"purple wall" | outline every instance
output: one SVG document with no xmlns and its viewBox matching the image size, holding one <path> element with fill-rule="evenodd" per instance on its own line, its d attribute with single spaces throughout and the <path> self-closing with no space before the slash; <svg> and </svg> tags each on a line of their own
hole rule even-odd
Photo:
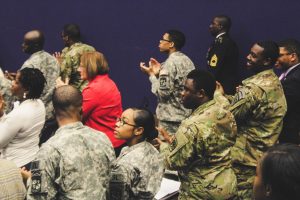
<svg viewBox="0 0 300 200">
<path fill-rule="evenodd" d="M 83 40 L 105 54 L 108 59 L 111 70 L 110 75 L 118 85 L 122 93 L 124 108 L 131 106 L 139 106 L 145 99 L 149 99 L 150 105 L 154 109 L 157 100 L 150 92 L 150 85 L 147 77 L 141 73 L 138 66 L 140 61 L 148 61 L 149 57 L 154 57 L 161 61 L 165 59 L 165 55 L 160 54 L 157 47 L 160 39 L 165 30 L 176 28 L 186 33 L 187 43 L 183 50 L 193 60 L 195 64 L 201 68 L 205 68 L 205 57 L 207 49 L 212 40 L 208 32 L 208 27 L 213 16 L 219 14 L 226 14 L 231 16 L 233 23 L 231 34 L 236 41 L 240 49 L 241 75 L 245 75 L 244 69 L 245 57 L 254 41 L 270 39 L 279 40 L 292 37 L 300 40 L 300 29 L 299 25 L 300 11 L 300 1 L 296 0 L 255 0 L 251 1 L 239 0 L 126 0 L 119 1 L 83 0 L 69 0 L 51 1 L 31 0 L 23 1 L 11 0 L 2 2 L 0 9 L 0 46 L 0 64 L 2 68 L 12 71 L 18 69 L 27 57 L 21 50 L 21 45 L 24 33 L 32 29 L 39 29 L 45 32 L 46 38 L 45 49 L 50 52 L 59 51 L 64 47 L 60 36 L 63 25 L 67 23 L 76 23 L 80 25 L 83 36 Z"/>
</svg>

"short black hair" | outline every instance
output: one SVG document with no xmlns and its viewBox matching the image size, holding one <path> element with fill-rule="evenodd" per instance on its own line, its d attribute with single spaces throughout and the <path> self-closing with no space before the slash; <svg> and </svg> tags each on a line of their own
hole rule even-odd
<svg viewBox="0 0 300 200">
<path fill-rule="evenodd" d="M 82 96 L 81 92 L 76 88 L 70 85 L 66 85 L 56 88 L 54 91 L 52 98 L 53 105 L 56 113 L 60 113 L 62 111 L 67 111 L 72 109 L 73 110 L 74 108 L 80 110 L 82 106 L 83 97 Z"/>
<path fill-rule="evenodd" d="M 182 48 L 185 44 L 185 35 L 181 32 L 177 30 L 169 30 L 165 33 L 169 34 L 169 40 L 173 42 L 176 49 L 177 50 L 181 50 Z"/>
<path fill-rule="evenodd" d="M 214 17 L 219 19 L 219 22 L 222 27 L 222 30 L 223 28 L 226 32 L 230 32 L 229 31 L 231 27 L 231 18 L 229 16 L 225 15 L 218 15 Z"/>
<path fill-rule="evenodd" d="M 298 40 L 294 39 L 288 39 L 278 42 L 278 46 L 281 47 L 285 48 L 288 52 L 289 53 L 295 53 L 298 57 L 299 59 L 300 57 L 300 42 Z"/>
<path fill-rule="evenodd" d="M 69 37 L 70 38 L 74 41 L 80 41 L 81 36 L 80 31 L 80 29 L 78 25 L 76 24 L 66 24 L 63 29 L 63 33 L 64 35 Z"/>
<path fill-rule="evenodd" d="M 294 144 L 282 144 L 280 145 L 276 145 L 270 148 L 265 154 L 260 164 L 261 168 L 263 184 L 271 186 L 271 195 L 275 199 L 286 199 L 284 200 L 300 199 L 300 147 Z"/>
<path fill-rule="evenodd" d="M 194 69 L 187 75 L 187 79 L 192 79 L 194 84 L 194 89 L 198 91 L 199 91 L 202 89 L 204 90 L 206 94 L 209 98 L 213 98 L 214 92 L 216 88 L 216 81 L 214 75 L 207 71 L 199 69 Z"/>
<path fill-rule="evenodd" d="M 256 44 L 265 49 L 263 50 L 262 55 L 265 59 L 270 59 L 270 65 L 274 65 L 277 60 L 279 56 L 279 50 L 278 46 L 275 42 L 271 41 L 260 41 L 256 43 Z"/>
<path fill-rule="evenodd" d="M 158 137 L 158 133 L 155 127 L 155 119 L 152 113 L 152 112 L 145 108 L 131 108 L 134 112 L 134 119 L 133 119 L 137 127 L 142 127 L 144 128 L 143 137 L 148 140 L 150 141 Z"/>
<path fill-rule="evenodd" d="M 18 72 L 20 72 L 20 76 L 19 80 L 25 90 L 28 90 L 27 97 L 29 99 L 35 99 L 40 98 L 41 95 L 43 91 L 46 81 L 46 80 L 43 74 L 39 69 L 33 68 L 29 68 L 25 67 Z"/>
</svg>

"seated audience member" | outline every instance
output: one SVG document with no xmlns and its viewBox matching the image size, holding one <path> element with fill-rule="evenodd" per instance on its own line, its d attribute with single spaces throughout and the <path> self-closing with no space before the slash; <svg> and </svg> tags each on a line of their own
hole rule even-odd
<svg viewBox="0 0 300 200">
<path fill-rule="evenodd" d="M 143 109 L 129 108 L 123 112 L 121 117 L 116 124 L 115 133 L 115 138 L 126 140 L 128 147 L 123 148 L 120 155 L 117 159 L 112 168 L 112 177 L 110 183 L 110 200 L 144 199 L 153 199 L 158 190 L 159 189 L 163 174 L 163 163 L 158 151 L 153 145 L 148 143 L 157 137 L 157 132 L 155 129 L 155 122 L 154 117 L 151 112 Z"/>
<path fill-rule="evenodd" d="M 78 70 L 80 73 L 82 80 L 87 80 L 88 84 L 82 92 L 83 98 L 83 103 L 82 107 L 83 113 L 83 122 L 85 125 L 100 131 L 106 134 L 110 139 L 116 151 L 117 156 L 118 155 L 125 142 L 124 140 L 118 140 L 114 138 L 114 129 L 116 122 L 116 120 L 122 113 L 121 95 L 116 85 L 113 80 L 111 80 L 108 74 L 109 69 L 107 61 L 103 54 L 99 52 L 85 52 L 81 57 L 81 61 Z"/>
<path fill-rule="evenodd" d="M 256 170 L 256 174 L 253 187 L 253 199 L 258 200 L 296 200 L 300 199 L 300 147 L 294 144 L 280 144 L 272 147 L 265 153 L 260 162 L 257 166 Z"/>
<path fill-rule="evenodd" d="M 300 123 L 299 125 L 300 119 L 300 89 L 299 91 L 300 85 L 300 42 L 293 39 L 288 39 L 290 40 L 285 40 L 278 43 L 279 47 L 279 56 L 276 65 L 276 67 L 282 70 L 283 72 L 279 78 L 283 87 L 284 92 L 287 102 L 287 112 L 284 118 L 283 123 L 283 128 L 279 137 L 279 143 L 289 143 L 300 144 Z"/>
<path fill-rule="evenodd" d="M 208 72 L 200 70 L 193 70 L 187 76 L 182 94 L 182 102 L 185 108 L 193 110 L 191 116 L 183 120 L 176 133 L 175 136 L 170 136 L 164 129 L 158 128 L 165 139 L 169 144 L 163 143 L 158 139 L 157 140 L 160 144 L 160 151 L 165 157 L 165 164 L 168 169 L 173 170 L 177 170 L 181 184 L 179 194 L 179 199 L 213 200 L 218 199 L 230 199 L 235 197 L 236 193 L 236 177 L 231 166 L 231 162 L 230 151 L 235 141 L 237 129 L 234 117 L 229 111 L 225 110 L 217 103 L 212 99 L 216 86 L 215 78 Z"/>
<path fill-rule="evenodd" d="M 53 99 L 53 104 L 57 121 L 58 121 L 59 127 L 54 136 L 50 138 L 47 142 L 42 145 L 35 159 L 32 163 L 31 170 L 31 180 L 28 181 L 29 187 L 27 195 L 27 199 L 80 199 L 84 200 L 99 199 L 106 199 L 106 194 L 108 187 L 110 175 L 110 165 L 115 159 L 115 155 L 111 143 L 106 135 L 91 128 L 85 126 L 80 122 L 81 116 L 82 96 L 79 90 L 70 85 L 62 86 L 54 90 Z"/>
<path fill-rule="evenodd" d="M 14 161 L 18 167 L 24 166 L 29 170 L 30 164 L 38 151 L 39 136 L 45 121 L 45 107 L 42 101 L 38 99 L 41 95 L 45 84 L 45 79 L 40 70 L 31 68 L 25 68 L 17 72 L 15 80 L 14 80 L 11 88 L 12 94 L 20 101 L 15 103 L 14 108 L 11 112 L 6 115 L 4 113 L 0 118 L 0 128 L 1 132 L 0 137 L 0 141 L 1 157 L 5 159 Z"/>
<path fill-rule="evenodd" d="M 24 199 L 26 195 L 26 190 L 21 177 L 20 169 L 11 161 L 0 159 L 0 199 L 3 200 L 24 200 Z"/>
</svg>

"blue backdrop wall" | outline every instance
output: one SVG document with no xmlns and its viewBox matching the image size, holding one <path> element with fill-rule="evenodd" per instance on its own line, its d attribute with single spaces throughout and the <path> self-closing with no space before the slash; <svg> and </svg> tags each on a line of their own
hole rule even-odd
<svg viewBox="0 0 300 200">
<path fill-rule="evenodd" d="M 240 0 L 126 0 L 119 1 L 89 0 L 54 0 L 50 1 L 44 0 L 29 0 L 23 1 L 12 0 L 1 2 L 0 13 L 0 65 L 3 69 L 11 71 L 17 70 L 29 56 L 20 51 L 24 33 L 32 29 L 40 29 L 45 33 L 46 39 L 45 49 L 51 53 L 62 50 L 61 30 L 65 23 L 77 23 L 81 28 L 84 42 L 93 45 L 97 50 L 102 52 L 106 55 L 111 69 L 110 75 L 120 88 L 123 100 L 123 107 L 138 106 L 148 101 L 151 108 L 155 107 L 156 99 L 150 92 L 150 84 L 147 77 L 139 70 L 139 61 L 148 61 L 150 57 L 154 57 L 161 61 L 165 59 L 167 55 L 161 55 L 158 50 L 158 43 L 165 30 L 172 29 L 178 29 L 186 33 L 187 43 L 183 50 L 194 62 L 199 68 L 205 68 L 206 63 L 205 56 L 212 39 L 208 31 L 208 27 L 213 16 L 219 14 L 225 14 L 231 16 L 233 24 L 231 34 L 238 44 L 240 51 L 240 78 L 246 75 L 244 70 L 245 58 L 250 48 L 255 41 L 269 39 L 277 41 L 286 38 L 293 38 L 300 39 L 299 35 L 300 1 L 296 0 L 254 0 L 250 1 Z"/>
</svg>

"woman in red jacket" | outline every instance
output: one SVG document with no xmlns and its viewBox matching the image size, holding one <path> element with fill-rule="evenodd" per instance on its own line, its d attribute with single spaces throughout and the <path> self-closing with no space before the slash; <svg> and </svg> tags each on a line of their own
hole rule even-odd
<svg viewBox="0 0 300 200">
<path fill-rule="evenodd" d="M 104 133 L 108 136 L 114 147 L 117 155 L 118 155 L 125 142 L 124 140 L 118 140 L 114 138 L 114 130 L 117 118 L 121 116 L 122 112 L 121 94 L 113 80 L 110 79 L 108 73 L 109 69 L 107 61 L 103 54 L 99 52 L 85 52 L 81 57 L 81 61 L 78 70 L 80 73 L 82 80 L 88 80 L 88 85 L 84 88 L 82 92 L 83 98 L 83 123 L 88 126 Z"/>
</svg>

